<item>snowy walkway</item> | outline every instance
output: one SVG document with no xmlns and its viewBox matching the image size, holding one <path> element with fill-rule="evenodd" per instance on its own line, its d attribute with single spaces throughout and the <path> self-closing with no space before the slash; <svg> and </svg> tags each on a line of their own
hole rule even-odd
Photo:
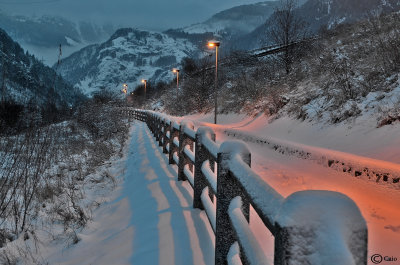
<svg viewBox="0 0 400 265">
<path fill-rule="evenodd" d="M 84 230 L 77 235 L 81 240 L 75 245 L 68 247 L 61 252 L 56 245 L 47 249 L 47 253 L 42 255 L 48 259 L 49 264 L 65 265 L 80 264 L 113 265 L 144 264 L 149 265 L 214 264 L 214 235 L 204 212 L 192 208 L 192 190 L 187 182 L 178 182 L 176 167 L 168 165 L 167 157 L 161 153 L 147 126 L 141 122 L 134 122 L 131 131 L 131 141 L 126 156 L 126 160 L 121 160 L 110 169 L 113 175 L 119 176 L 120 182 L 115 191 L 108 196 L 107 203 L 103 203 L 93 214 L 93 219 Z"/>
<path fill-rule="evenodd" d="M 177 182 L 177 172 L 173 167 L 169 166 L 166 156 L 160 152 L 159 148 L 146 125 L 140 122 L 136 122 L 133 128 L 132 139 L 127 161 L 126 176 L 124 187 L 123 197 L 129 198 L 129 202 L 132 210 L 131 224 L 134 228 L 133 237 L 133 254 L 130 260 L 132 264 L 212 264 L 214 259 L 214 240 L 211 235 L 212 231 L 204 212 L 192 208 L 192 192 L 189 188 L 188 183 Z"/>
<path fill-rule="evenodd" d="M 192 190 L 187 182 L 177 182 L 176 166 L 168 165 L 167 157 L 162 153 L 146 124 L 134 121 L 131 132 L 132 136 L 125 160 L 120 161 L 121 165 L 117 167 L 113 175 L 121 175 L 125 179 L 117 189 L 115 197 L 94 212 L 93 220 L 86 229 L 77 235 L 82 239 L 79 243 L 63 251 L 61 255 L 57 252 L 50 256 L 50 264 L 94 264 L 98 265 L 141 264 L 214 264 L 214 236 L 204 212 L 192 208 Z M 357 203 L 367 221 L 369 232 L 369 256 L 376 253 L 389 256 L 397 254 L 400 241 L 400 209 L 395 202 L 400 201 L 400 193 L 396 190 L 386 188 L 373 182 L 351 177 L 346 173 L 336 171 L 307 160 L 281 154 L 258 143 L 247 142 L 252 154 L 252 168 L 267 182 L 285 197 L 296 191 L 311 189 L 339 191 L 347 195 Z M 263 249 L 272 262 L 273 259 L 273 238 L 255 213 L 251 210 L 250 225 Z M 220 142 L 231 138 L 217 130 L 217 141 Z"/>
</svg>

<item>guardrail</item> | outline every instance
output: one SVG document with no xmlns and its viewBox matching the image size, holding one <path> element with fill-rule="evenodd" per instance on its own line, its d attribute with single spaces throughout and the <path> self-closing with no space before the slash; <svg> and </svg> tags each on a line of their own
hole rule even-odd
<svg viewBox="0 0 400 265">
<path fill-rule="evenodd" d="M 251 205 L 275 239 L 274 265 L 299 264 L 367 264 L 367 239 L 368 233 L 366 223 L 357 206 L 350 198 L 338 192 L 309 190 L 296 192 L 285 198 L 278 193 L 251 169 L 251 153 L 242 141 L 226 141 L 219 145 L 215 142 L 216 136 L 210 127 L 199 127 L 196 131 L 192 122 L 188 121 L 178 122 L 162 114 L 150 111 L 136 110 L 128 110 L 128 114 L 141 121 L 146 122 L 164 152 L 169 156 L 169 163 L 178 165 L 178 180 L 187 180 L 194 190 L 193 207 L 205 210 L 211 226 L 215 234 L 215 264 L 270 264 L 249 225 Z"/>
</svg>

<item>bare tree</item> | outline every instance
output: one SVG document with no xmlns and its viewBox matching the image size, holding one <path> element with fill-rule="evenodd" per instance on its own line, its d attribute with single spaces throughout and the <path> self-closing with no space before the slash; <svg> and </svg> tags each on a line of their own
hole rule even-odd
<svg viewBox="0 0 400 265">
<path fill-rule="evenodd" d="M 400 23 L 400 14 L 394 13 L 391 15 L 380 15 L 376 13 L 372 12 L 368 15 L 366 33 L 369 33 L 370 39 L 373 45 L 375 45 L 376 61 L 382 65 L 382 71 L 386 72 L 390 72 L 398 70 L 400 66 L 400 31 L 399 27 Z"/>
<path fill-rule="evenodd" d="M 278 57 L 285 68 L 287 74 L 291 72 L 291 67 L 298 54 L 299 45 L 295 44 L 307 36 L 307 23 L 299 16 L 297 8 L 298 4 L 298 0 L 280 0 L 280 4 L 276 9 L 274 14 L 267 24 L 267 38 L 270 42 L 272 40 L 275 44 L 284 46 L 283 52 Z"/>
</svg>

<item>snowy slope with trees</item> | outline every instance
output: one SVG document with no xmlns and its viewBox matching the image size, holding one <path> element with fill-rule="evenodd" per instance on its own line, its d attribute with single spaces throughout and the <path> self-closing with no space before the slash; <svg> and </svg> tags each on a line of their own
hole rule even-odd
<svg viewBox="0 0 400 265">
<path fill-rule="evenodd" d="M 251 116 L 263 113 L 277 119 L 288 116 L 295 119 L 324 124 L 335 124 L 346 123 L 350 126 L 372 119 L 373 126 L 380 127 L 399 121 L 398 96 L 400 85 L 399 74 L 400 50 L 399 13 L 390 14 L 374 17 L 353 24 L 343 25 L 325 32 L 319 39 L 306 42 L 279 54 L 266 56 L 260 58 L 248 53 L 233 53 L 220 60 L 218 109 L 220 113 L 246 113 Z M 152 99 L 155 106 L 160 106 L 165 112 L 177 115 L 213 110 L 214 91 L 213 86 L 214 74 L 213 63 L 211 59 L 207 61 L 195 60 L 187 60 L 183 62 L 182 67 L 187 77 L 182 85 L 179 97 L 181 104 L 175 105 L 175 95 L 166 92 L 162 97 Z M 291 34 L 289 39 L 299 35 Z"/>
<path fill-rule="evenodd" d="M 267 1 L 253 4 L 238 6 L 218 13 L 214 15 L 209 19 L 204 22 L 195 24 L 176 30 L 191 34 L 197 34 L 210 32 L 216 35 L 218 35 L 225 39 L 231 39 L 250 32 L 265 22 L 268 17 L 275 11 L 275 7 L 280 3 L 277 1 Z"/>
<path fill-rule="evenodd" d="M 24 122 L 28 122 L 29 127 L 23 128 L 16 126 L 18 130 L 8 133 L 2 125 L 0 139 L 0 174 L 1 178 L 0 193 L 0 264 L 46 264 L 43 258 L 50 250 L 42 247 L 47 241 L 52 249 L 56 244 L 60 249 L 75 244 L 82 239 L 76 235 L 91 219 L 92 211 L 104 202 L 104 196 L 110 192 L 115 184 L 115 178 L 108 170 L 108 164 L 120 158 L 125 141 L 128 137 L 128 127 L 114 103 L 104 98 L 97 97 L 76 109 L 75 112 L 61 122 L 46 123 L 42 121 L 39 114 L 34 117 L 24 116 Z"/>
<path fill-rule="evenodd" d="M 344 0 L 307 0 L 304 4 L 299 6 L 295 11 L 299 17 L 301 17 L 308 26 L 308 33 L 313 35 L 318 34 L 321 29 L 332 29 L 339 25 L 356 22 L 364 19 L 371 15 L 386 14 L 400 10 L 400 3 L 396 0 L 380 1 L 382 0 L 354 0 L 350 1 Z M 265 23 L 246 35 L 239 37 L 235 42 L 237 48 L 246 49 L 244 50 L 257 48 L 274 43 L 274 40 L 268 35 L 269 29 L 276 19 L 276 13 L 265 21 Z"/>
<path fill-rule="evenodd" d="M 1 90 L 2 100 L 16 102 L 22 104 L 30 103 L 39 107 L 45 104 L 53 104 L 57 106 L 72 106 L 83 97 L 79 90 L 75 88 L 63 79 L 52 69 L 41 62 L 34 56 L 23 50 L 20 45 L 16 42 L 4 31 L 0 28 L 0 70 Z"/>
</svg>

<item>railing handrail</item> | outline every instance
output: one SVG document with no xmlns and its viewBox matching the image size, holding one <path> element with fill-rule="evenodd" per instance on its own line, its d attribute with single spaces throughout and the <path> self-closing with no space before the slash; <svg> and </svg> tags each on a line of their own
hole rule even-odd
<svg viewBox="0 0 400 265">
<path fill-rule="evenodd" d="M 216 237 L 215 264 L 227 264 L 228 254 L 239 246 L 239 255 L 244 264 L 265 264 L 263 253 L 260 253 L 260 247 L 254 245 L 257 241 L 248 226 L 250 217 L 249 210 L 251 205 L 275 238 L 274 265 L 294 263 L 301 264 L 367 264 L 367 225 L 356 204 L 349 198 L 341 193 L 328 191 L 300 191 L 284 198 L 251 169 L 251 153 L 242 141 L 226 141 L 218 145 L 215 141 L 215 134 L 210 127 L 199 127 L 195 132 L 193 122 L 184 120 L 179 123 L 175 119 L 157 112 L 141 110 L 130 110 L 129 114 L 138 120 L 145 121 L 165 153 L 169 154 L 169 163 L 178 165 L 178 180 L 188 180 L 194 190 L 193 207 L 205 210 Z M 338 235 L 335 242 L 328 242 L 324 245 L 319 243 L 327 231 L 336 231 Z M 335 255 L 325 255 L 335 251 Z M 215 205 L 214 196 L 218 197 Z M 338 243 L 343 248 L 337 248 Z"/>
</svg>

